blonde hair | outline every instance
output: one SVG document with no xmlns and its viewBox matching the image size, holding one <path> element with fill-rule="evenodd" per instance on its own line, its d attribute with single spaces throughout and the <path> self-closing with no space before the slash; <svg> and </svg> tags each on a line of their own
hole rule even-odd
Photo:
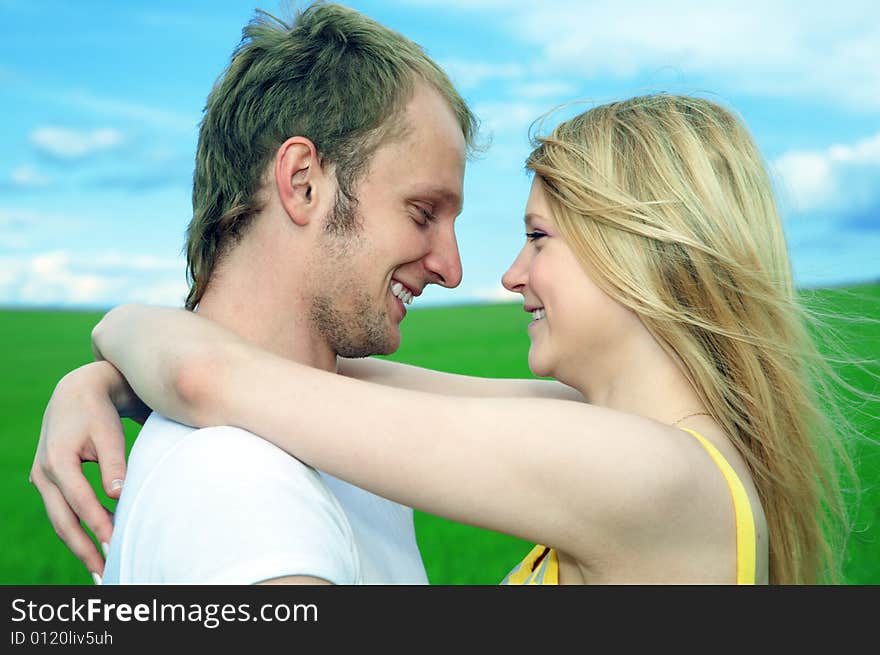
<svg viewBox="0 0 880 655">
<path fill-rule="evenodd" d="M 544 183 L 554 220 L 584 267 L 607 294 L 638 314 L 645 326 L 678 363 L 716 421 L 726 431 L 750 468 L 768 522 L 771 584 L 838 582 L 848 519 L 841 486 L 843 473 L 856 480 L 838 425 L 823 412 L 820 400 L 832 371 L 811 338 L 794 285 L 781 223 L 764 163 L 748 132 L 732 113 L 714 102 L 699 98 L 658 94 L 598 106 L 561 124 L 547 136 L 537 137 L 526 165 Z"/>
</svg>

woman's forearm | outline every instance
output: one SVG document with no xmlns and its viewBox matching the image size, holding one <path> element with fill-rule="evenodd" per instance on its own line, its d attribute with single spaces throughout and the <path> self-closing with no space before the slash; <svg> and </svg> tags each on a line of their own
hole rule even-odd
<svg viewBox="0 0 880 655">
<path fill-rule="evenodd" d="M 565 400 L 584 401 L 583 397 L 575 390 L 555 380 L 504 378 L 490 378 L 449 373 L 377 358 L 348 359 L 338 358 L 338 371 L 342 375 L 364 381 L 399 388 L 460 397 L 487 398 L 543 398 Z"/>
</svg>

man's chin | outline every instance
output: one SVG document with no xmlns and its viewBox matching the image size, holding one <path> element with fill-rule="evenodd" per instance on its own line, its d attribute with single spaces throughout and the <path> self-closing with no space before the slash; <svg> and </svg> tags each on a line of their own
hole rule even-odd
<svg viewBox="0 0 880 655">
<path fill-rule="evenodd" d="M 349 341 L 343 344 L 337 343 L 334 349 L 339 356 L 350 358 L 362 358 L 374 355 L 390 355 L 397 351 L 400 345 L 401 337 L 399 329 L 395 326 L 388 326 L 382 338 L 376 338 L 377 334 L 371 339 L 363 339 L 356 343 Z"/>
<path fill-rule="evenodd" d="M 391 355 L 399 349 L 401 341 L 401 334 L 398 326 L 394 326 L 389 331 L 383 347 L 374 354 L 383 355 Z"/>
</svg>

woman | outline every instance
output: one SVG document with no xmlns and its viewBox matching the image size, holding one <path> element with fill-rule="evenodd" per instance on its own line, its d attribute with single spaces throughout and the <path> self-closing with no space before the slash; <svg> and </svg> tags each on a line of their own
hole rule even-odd
<svg viewBox="0 0 880 655">
<path fill-rule="evenodd" d="M 762 160 L 743 126 L 722 106 L 697 98 L 653 95 L 596 107 L 562 124 L 537 142 L 525 165 L 535 175 L 526 211 L 526 245 L 503 278 L 504 286 L 523 295 L 525 310 L 531 312 L 529 364 L 533 374 L 556 378 L 588 401 L 469 397 L 466 379 L 374 360 L 341 362 L 341 377 L 290 362 L 254 348 L 218 326 L 185 311 L 130 306 L 111 311 L 93 333 L 97 351 L 121 370 L 145 403 L 169 417 L 197 426 L 236 425 L 257 433 L 314 467 L 398 502 L 458 521 L 514 535 L 540 544 L 504 580 L 509 583 L 807 583 L 838 578 L 840 553 L 824 520 L 845 517 L 835 466 L 846 458 L 809 382 L 821 361 L 805 328 L 792 281 L 782 230 Z M 325 406 L 328 398 L 348 412 L 304 411 Z"/>
</svg>

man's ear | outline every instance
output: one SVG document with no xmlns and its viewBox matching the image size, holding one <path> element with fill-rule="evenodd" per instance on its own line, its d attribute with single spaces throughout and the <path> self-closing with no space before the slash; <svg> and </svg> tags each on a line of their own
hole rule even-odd
<svg viewBox="0 0 880 655">
<path fill-rule="evenodd" d="M 295 136 L 288 139 L 280 146 L 276 154 L 274 172 L 280 203 L 292 221 L 296 224 L 302 226 L 319 217 L 323 217 L 327 210 L 323 206 L 329 193 L 328 185 L 329 180 L 323 168 L 314 143 L 305 137 Z"/>
</svg>

